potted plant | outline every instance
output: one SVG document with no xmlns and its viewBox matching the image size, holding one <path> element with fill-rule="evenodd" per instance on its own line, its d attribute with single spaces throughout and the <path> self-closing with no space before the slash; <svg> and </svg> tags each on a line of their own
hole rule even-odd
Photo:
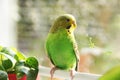
<svg viewBox="0 0 120 80">
<path fill-rule="evenodd" d="M 20 52 L 14 48 L 0 47 L 0 80 L 36 80 L 38 73 L 38 62 L 36 58 L 34 57 L 25 57 L 25 55 L 24 55 Z"/>
</svg>

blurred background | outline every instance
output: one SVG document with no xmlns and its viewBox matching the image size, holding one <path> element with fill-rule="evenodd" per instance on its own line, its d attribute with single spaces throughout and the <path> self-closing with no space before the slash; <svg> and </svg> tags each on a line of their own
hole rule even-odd
<svg viewBox="0 0 120 80">
<path fill-rule="evenodd" d="M 0 45 L 10 47 L 15 47 L 26 55 L 29 56 L 36 56 L 39 61 L 40 65 L 47 66 L 51 66 L 49 59 L 47 58 L 45 48 L 44 49 L 45 42 L 49 29 L 56 18 L 57 17 L 62 14 L 68 13 L 73 15 L 76 19 L 78 28 L 75 31 L 75 37 L 78 44 L 79 49 L 81 57 L 80 67 L 80 71 L 84 72 L 88 72 L 92 73 L 101 74 L 103 73 L 112 67 L 120 64 L 120 51 L 119 53 L 120 47 L 119 43 L 120 41 L 120 0 L 0 0 Z"/>
</svg>

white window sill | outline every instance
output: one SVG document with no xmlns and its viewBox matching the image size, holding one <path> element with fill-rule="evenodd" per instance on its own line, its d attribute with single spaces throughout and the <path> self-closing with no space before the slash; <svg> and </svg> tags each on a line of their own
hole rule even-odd
<svg viewBox="0 0 120 80">
<path fill-rule="evenodd" d="M 98 80 L 98 78 L 102 75 L 94 74 L 86 73 L 82 72 L 75 72 L 74 79 L 75 80 Z M 66 79 L 70 79 L 70 75 L 69 71 L 57 70 L 56 70 L 54 74 L 54 78 Z M 39 69 L 40 76 L 45 76 L 50 77 L 50 71 L 51 69 L 47 67 L 40 66 Z"/>
</svg>

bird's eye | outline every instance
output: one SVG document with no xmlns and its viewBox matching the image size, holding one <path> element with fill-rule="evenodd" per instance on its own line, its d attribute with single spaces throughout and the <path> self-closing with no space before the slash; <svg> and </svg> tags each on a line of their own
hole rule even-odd
<svg viewBox="0 0 120 80">
<path fill-rule="evenodd" d="M 71 19 L 66 19 L 67 22 L 71 21 L 69 20 Z"/>
</svg>

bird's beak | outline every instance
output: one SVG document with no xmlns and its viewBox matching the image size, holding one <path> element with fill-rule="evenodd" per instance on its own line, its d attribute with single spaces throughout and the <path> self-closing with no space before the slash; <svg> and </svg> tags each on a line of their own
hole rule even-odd
<svg viewBox="0 0 120 80">
<path fill-rule="evenodd" d="M 77 26 L 75 21 L 71 21 L 71 25 L 72 23 L 75 28 Z"/>
</svg>

